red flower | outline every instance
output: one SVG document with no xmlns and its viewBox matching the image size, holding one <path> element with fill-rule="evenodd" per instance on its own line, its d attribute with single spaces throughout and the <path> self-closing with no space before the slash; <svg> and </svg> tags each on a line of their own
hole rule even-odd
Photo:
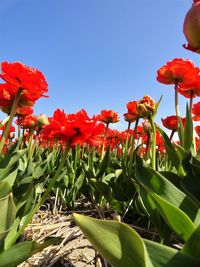
<svg viewBox="0 0 200 267">
<path fill-rule="evenodd" d="M 199 102 L 195 104 L 194 104 L 192 108 L 192 112 L 195 116 L 194 115 L 192 119 L 195 121 L 200 121 L 200 102 Z"/>
<path fill-rule="evenodd" d="M 21 104 L 30 106 L 34 104 L 36 100 L 43 96 L 48 92 L 48 85 L 43 74 L 41 72 L 34 68 L 29 67 L 19 62 L 10 63 L 6 62 L 1 63 L 2 72 L 0 77 L 10 85 L 1 85 L 0 92 L 0 105 L 5 106 L 6 103 L 2 105 L 1 101 L 10 101 L 11 105 L 14 98 L 20 87 L 22 90 L 20 101 Z"/>
<path fill-rule="evenodd" d="M 164 127 L 166 127 L 168 129 L 173 130 L 177 130 L 178 126 L 178 119 L 176 115 L 172 115 L 170 116 L 169 116 L 164 119 L 163 118 L 161 119 Z M 181 118 L 182 122 L 183 126 L 184 125 L 186 120 L 185 118 Z"/>
<path fill-rule="evenodd" d="M 169 62 L 158 70 L 157 73 L 157 81 L 164 84 L 176 84 L 178 83 L 189 84 L 198 76 L 200 69 L 194 66 L 194 64 L 189 60 L 184 59 L 180 58 L 175 58 L 175 59 Z"/>
<path fill-rule="evenodd" d="M 193 0 L 193 4 L 191 8 L 188 12 L 185 18 L 183 27 L 183 31 L 188 42 L 188 45 L 183 45 L 183 47 L 194 52 L 200 53 L 200 34 L 199 36 L 200 30 L 200 1 L 198 0 Z"/>
<path fill-rule="evenodd" d="M 97 121 L 89 118 L 85 110 L 82 110 L 74 114 L 66 114 L 58 108 L 54 113 L 53 117 L 49 118 L 49 125 L 44 126 L 42 133 L 44 139 L 49 139 L 60 140 L 66 142 L 71 142 L 73 145 L 86 143 L 92 145 L 99 145 L 103 143 L 103 139 L 101 137 L 105 130 L 105 126 L 100 123 L 98 125 Z"/>
<path fill-rule="evenodd" d="M 97 120 L 98 120 L 106 124 L 113 123 L 115 123 L 119 121 L 120 120 L 117 112 L 116 112 L 112 110 L 102 110 L 100 114 L 96 116 Z"/>
<path fill-rule="evenodd" d="M 191 97 L 195 98 L 196 96 L 200 96 L 200 76 L 197 76 L 192 82 L 187 84 L 188 85 L 180 84 L 178 88 L 178 92 L 188 98 L 192 98 Z"/>
<path fill-rule="evenodd" d="M 33 108 L 28 106 L 21 106 L 19 105 L 16 112 L 16 115 L 23 116 L 28 116 L 32 114 L 33 112 Z"/>
<path fill-rule="evenodd" d="M 129 102 L 128 102 L 126 106 L 127 106 L 128 112 L 123 114 L 125 121 L 130 122 L 131 122 L 135 121 L 138 117 L 138 113 L 136 108 L 137 106 L 137 101 L 131 101 Z"/>
<path fill-rule="evenodd" d="M 136 107 L 137 105 L 137 101 L 131 101 L 129 102 L 128 102 L 126 106 L 127 106 L 128 112 L 129 113 L 137 115 L 137 111 Z"/>
<path fill-rule="evenodd" d="M 196 126 L 195 129 L 195 130 L 197 134 L 199 138 L 200 136 L 200 126 Z"/>
<path fill-rule="evenodd" d="M 12 125 L 11 124 L 9 131 L 9 133 L 14 132 L 15 132 L 15 127 Z M 0 127 L 0 130 L 4 131 L 6 127 L 6 124 L 4 124 L 4 125 Z"/>
<path fill-rule="evenodd" d="M 31 115 L 22 117 L 18 120 L 16 120 L 16 125 L 17 123 L 20 127 L 20 128 L 24 129 L 31 128 L 35 127 L 37 123 L 37 116 L 33 115 Z"/>
</svg>

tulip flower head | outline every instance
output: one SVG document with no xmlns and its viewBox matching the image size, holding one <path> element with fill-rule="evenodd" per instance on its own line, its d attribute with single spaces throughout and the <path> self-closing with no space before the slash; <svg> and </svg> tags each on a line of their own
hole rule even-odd
<svg viewBox="0 0 200 267">
<path fill-rule="evenodd" d="M 192 6 L 186 15 L 184 22 L 183 29 L 184 34 L 188 42 L 188 44 L 187 45 L 183 45 L 183 47 L 194 52 L 200 53 L 200 0 L 193 0 L 193 2 Z"/>
<path fill-rule="evenodd" d="M 102 110 L 100 114 L 98 115 L 97 116 L 97 120 L 98 120 L 106 124 L 113 123 L 115 123 L 119 121 L 120 119 L 117 112 L 116 112 L 112 110 Z"/>
<path fill-rule="evenodd" d="M 153 115 L 155 111 L 155 104 L 154 100 L 150 97 L 151 96 L 145 95 L 142 99 L 137 102 L 137 108 L 136 106 L 138 115 L 140 118 L 147 118 Z"/>
</svg>

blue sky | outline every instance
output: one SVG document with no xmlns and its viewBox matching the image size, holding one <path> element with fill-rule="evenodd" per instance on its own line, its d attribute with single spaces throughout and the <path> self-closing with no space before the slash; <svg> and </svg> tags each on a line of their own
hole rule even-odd
<svg viewBox="0 0 200 267">
<path fill-rule="evenodd" d="M 119 112 L 122 122 L 115 126 L 121 129 L 126 127 L 122 116 L 126 111 L 126 102 L 140 99 L 143 95 L 148 94 L 156 100 L 163 94 L 163 99 L 161 103 L 156 121 L 160 123 L 160 118 L 174 114 L 174 93 L 172 87 L 160 84 L 156 80 L 156 72 L 162 65 L 176 57 L 190 58 L 196 65 L 200 66 L 199 55 L 183 49 L 182 44 L 187 43 L 183 34 L 183 21 L 188 10 L 191 6 L 193 0 L 64 0 L 0 0 L 0 61 L 7 61 L 11 62 L 18 61 L 37 68 L 44 73 L 49 85 L 49 98 L 39 100 L 35 107 L 35 114 L 45 113 L 49 117 L 57 107 L 64 109 L 66 113 L 72 113 L 84 108 L 91 115 L 98 113 L 103 109 L 112 109 Z M 184 115 L 185 105 L 185 98 L 180 98 L 182 115 Z M 5 117 L 2 113 L 0 117 Z"/>
</svg>

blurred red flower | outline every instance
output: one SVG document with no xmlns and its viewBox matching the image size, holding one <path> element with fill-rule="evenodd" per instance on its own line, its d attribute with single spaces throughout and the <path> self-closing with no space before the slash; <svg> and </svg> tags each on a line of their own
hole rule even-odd
<svg viewBox="0 0 200 267">
<path fill-rule="evenodd" d="M 196 126 L 195 129 L 195 130 L 197 134 L 199 138 L 200 136 L 200 126 Z"/>
<path fill-rule="evenodd" d="M 20 117 L 17 121 L 16 119 L 16 124 L 20 126 L 20 128 L 25 129 L 32 128 L 36 126 L 37 122 L 37 116 L 33 115 L 28 115 L 30 116 L 26 116 Z"/>
<path fill-rule="evenodd" d="M 15 127 L 12 125 L 11 125 L 9 130 L 9 134 L 11 132 L 15 132 Z M 0 127 L 0 130 L 4 131 L 6 127 L 6 124 L 4 124 L 4 125 Z"/>
<path fill-rule="evenodd" d="M 177 130 L 178 126 L 178 119 L 176 115 L 173 115 L 169 116 L 163 119 L 162 117 L 161 119 L 163 126 L 167 128 L 168 129 L 173 130 Z M 186 121 L 186 118 L 181 118 L 182 124 L 184 125 Z"/>
<path fill-rule="evenodd" d="M 188 45 L 183 45 L 183 47 L 194 52 L 200 53 L 200 34 L 199 36 L 200 28 L 200 1 L 198 0 L 193 0 L 193 4 L 192 6 L 186 15 L 184 22 L 183 29 L 183 31 L 188 42 Z"/>
<path fill-rule="evenodd" d="M 191 118 L 195 121 L 200 121 L 200 102 L 199 102 L 195 104 L 193 104 L 192 111 L 192 113 L 195 115 Z"/>
<path fill-rule="evenodd" d="M 96 119 L 106 124 L 113 123 L 115 123 L 119 121 L 120 119 L 117 112 L 116 112 L 112 110 L 102 110 L 99 115 L 96 116 Z"/>
<path fill-rule="evenodd" d="M 185 85 L 189 84 L 194 80 L 195 80 L 198 75 L 200 71 L 200 69 L 194 66 L 194 64 L 189 60 L 181 58 L 176 58 L 171 61 L 167 62 L 167 64 L 161 67 L 157 72 L 157 81 L 164 84 L 175 84 L 182 83 Z"/>
</svg>

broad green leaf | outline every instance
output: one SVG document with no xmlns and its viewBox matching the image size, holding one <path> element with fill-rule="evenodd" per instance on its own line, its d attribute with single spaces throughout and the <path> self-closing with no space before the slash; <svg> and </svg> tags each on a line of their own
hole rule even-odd
<svg viewBox="0 0 200 267">
<path fill-rule="evenodd" d="M 144 187 L 150 191 L 152 191 L 157 194 L 162 198 L 169 202 L 173 205 L 185 212 L 197 227 L 199 225 L 200 217 L 200 210 L 196 204 L 183 192 L 176 187 L 170 182 L 162 175 L 158 172 L 154 170 L 150 167 L 146 165 L 142 159 L 140 157 L 136 156 L 136 172 L 135 174 L 137 179 Z"/>
<path fill-rule="evenodd" d="M 200 265 L 200 261 L 197 259 L 191 256 L 182 253 L 177 250 L 167 246 L 158 243 L 153 241 L 144 239 L 144 242 L 151 261 L 154 267 L 199 267 Z"/>
<path fill-rule="evenodd" d="M 4 240 L 4 248 L 5 250 L 10 246 L 7 246 L 7 244 L 9 245 L 11 239 L 12 241 L 13 236 L 17 233 L 21 219 L 21 218 L 18 217 L 16 218 L 15 219 L 12 226 L 9 230 L 8 234 L 7 234 L 5 239 Z"/>
<path fill-rule="evenodd" d="M 182 248 L 182 252 L 188 254 L 197 258 L 200 260 L 200 225 L 199 225 L 188 240 L 187 241 L 185 244 L 183 250 Z"/>
<path fill-rule="evenodd" d="M 0 161 L 0 180 L 6 177 L 7 177 L 8 174 L 12 171 L 14 170 L 12 168 L 14 164 L 18 162 L 21 157 L 29 150 L 27 149 L 22 149 L 24 150 L 20 150 L 15 152 L 8 157 L 7 154 L 4 159 Z"/>
<path fill-rule="evenodd" d="M 16 207 L 14 202 L 13 199 L 12 193 L 11 193 L 5 197 L 1 199 L 0 200 L 1 213 L 0 226 L 0 235 L 3 236 L 4 236 L 4 233 L 10 229 L 14 221 L 15 216 L 16 212 Z"/>
<path fill-rule="evenodd" d="M 85 215 L 74 214 L 74 218 L 84 234 L 92 244 L 97 251 L 105 258 L 108 263 L 115 267 L 153 267 L 147 253 L 146 248 L 143 241 L 139 235 L 131 228 L 125 224 L 115 221 L 111 221 L 99 220 L 84 216 Z"/>
<path fill-rule="evenodd" d="M 195 229 L 195 227 L 193 223 L 187 215 L 182 211 L 167 201 L 163 199 L 156 194 L 154 193 L 150 193 L 150 195 L 154 201 L 156 207 L 165 220 L 168 225 L 185 241 L 187 241 Z"/>
<path fill-rule="evenodd" d="M 37 179 L 44 175 L 49 163 L 52 158 L 52 153 L 49 155 L 48 155 L 47 159 L 37 165 L 34 169 L 33 174 L 32 174 L 35 179 Z"/>
<path fill-rule="evenodd" d="M 192 158 L 188 161 L 184 162 L 185 166 L 185 167 L 187 170 L 187 174 L 183 179 L 181 183 L 182 186 L 189 196 L 190 196 L 195 199 L 195 200 L 198 204 L 200 207 L 200 189 L 199 191 L 200 185 L 200 178 L 199 180 L 200 174 L 200 161 L 193 157 L 190 157 Z"/>
<path fill-rule="evenodd" d="M 1 252 L 0 255 L 0 267 L 14 267 L 26 260 L 31 256 L 36 253 L 41 251 L 45 248 L 49 246 L 57 243 L 61 241 L 61 239 L 56 237 L 52 238 L 48 238 L 50 239 L 46 240 L 41 244 L 37 243 L 34 241 L 29 241 L 21 242 L 17 244 L 12 246 L 8 249 Z"/>
<path fill-rule="evenodd" d="M 139 187 L 139 191 L 138 198 L 139 202 L 142 207 L 148 218 L 153 224 L 156 228 L 160 235 L 160 236 L 163 240 L 163 242 L 168 243 L 171 235 L 172 231 L 166 223 L 160 214 L 151 196 L 150 197 L 150 192 L 147 192 L 144 187 L 140 186 Z"/>
<path fill-rule="evenodd" d="M 169 158 L 173 164 L 176 168 L 179 174 L 183 176 L 185 175 L 185 173 L 181 163 L 181 159 L 179 154 L 175 149 L 171 142 L 171 141 L 167 135 L 161 128 L 157 126 L 158 131 L 159 131 L 163 138 L 165 145 L 166 151 L 169 157 Z"/>
<path fill-rule="evenodd" d="M 12 189 L 9 183 L 8 182 L 3 180 L 4 181 L 0 182 L 0 199 L 6 197 L 12 190 Z"/>
<path fill-rule="evenodd" d="M 105 183 L 98 180 L 94 178 L 93 179 L 89 179 L 90 184 L 102 195 L 106 198 L 107 201 L 111 203 L 112 199 L 113 199 L 111 190 L 110 186 Z"/>
</svg>

